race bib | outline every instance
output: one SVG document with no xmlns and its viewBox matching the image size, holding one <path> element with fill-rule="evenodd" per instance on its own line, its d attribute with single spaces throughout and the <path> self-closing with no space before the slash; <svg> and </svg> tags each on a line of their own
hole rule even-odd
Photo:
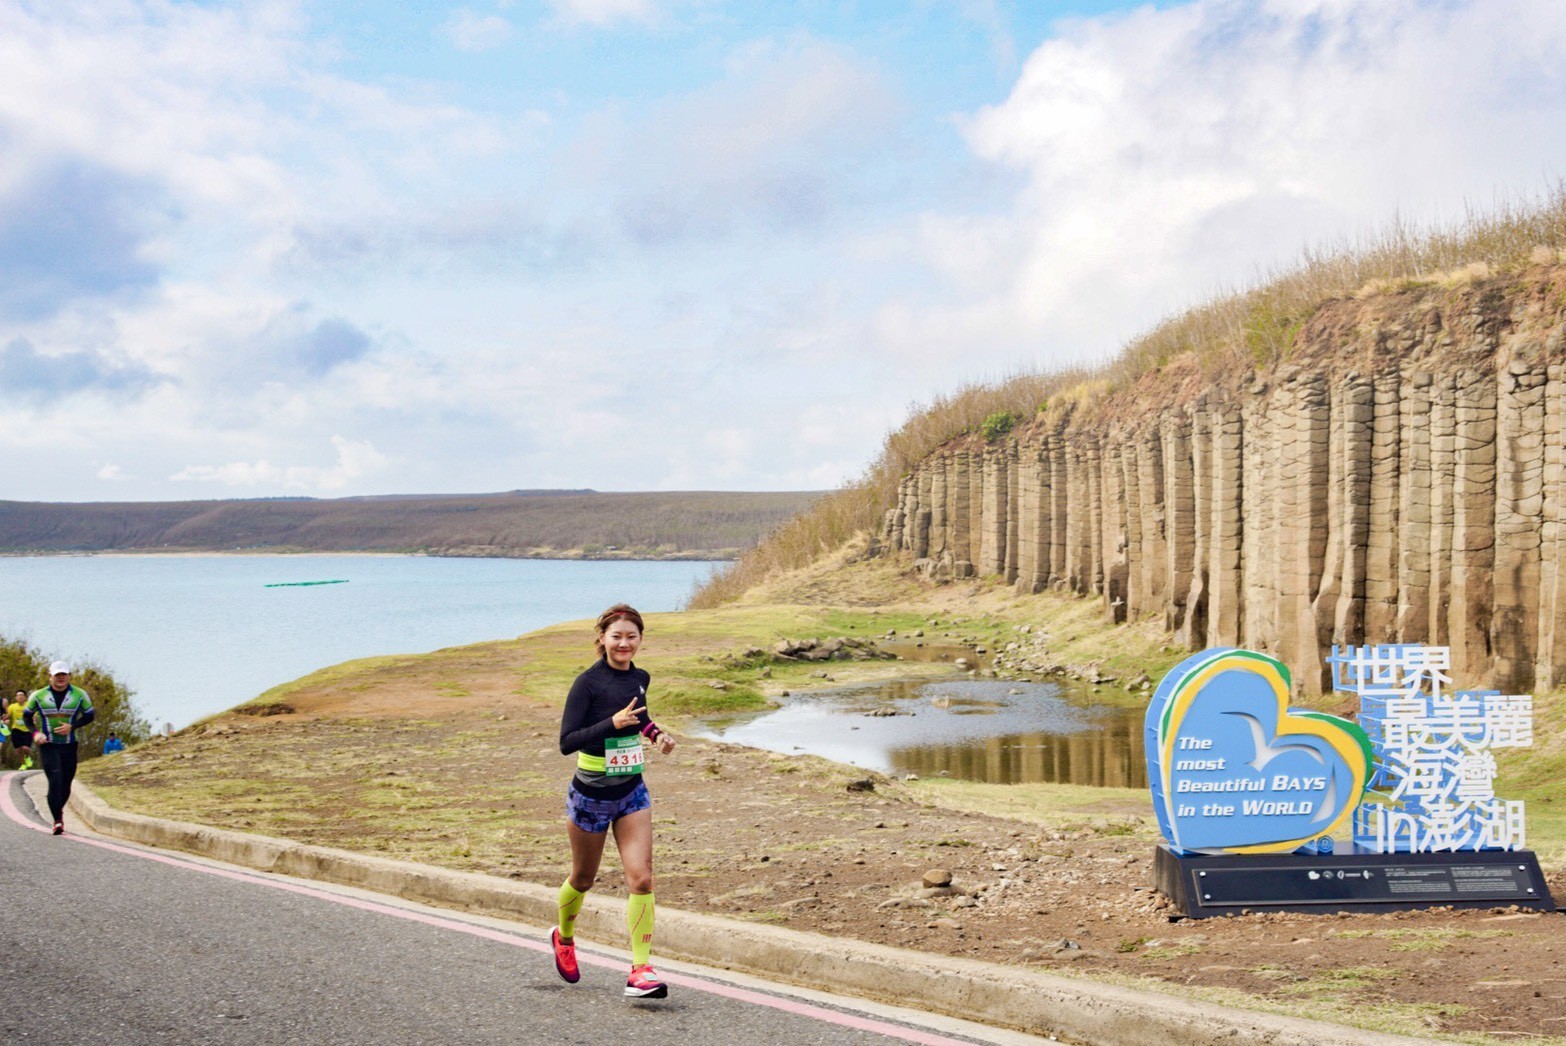
<svg viewBox="0 0 1566 1046">
<path fill-rule="evenodd" d="M 605 739 L 605 775 L 623 775 L 642 772 L 644 758 L 640 735 L 633 735 L 626 737 L 609 737 Z"/>
</svg>

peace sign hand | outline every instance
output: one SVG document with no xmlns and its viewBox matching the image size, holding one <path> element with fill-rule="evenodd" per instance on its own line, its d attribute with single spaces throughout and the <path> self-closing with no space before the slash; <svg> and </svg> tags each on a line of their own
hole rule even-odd
<svg viewBox="0 0 1566 1046">
<path fill-rule="evenodd" d="M 621 728 L 633 725 L 638 721 L 639 714 L 645 710 L 645 705 L 637 704 L 641 697 L 634 697 L 627 706 L 614 714 L 611 721 L 614 727 Z"/>
</svg>

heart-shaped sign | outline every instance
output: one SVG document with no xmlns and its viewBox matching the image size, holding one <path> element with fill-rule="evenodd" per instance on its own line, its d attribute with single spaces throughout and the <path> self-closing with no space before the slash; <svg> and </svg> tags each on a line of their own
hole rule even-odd
<svg viewBox="0 0 1566 1046">
<path fill-rule="evenodd" d="M 1356 724 L 1324 713 L 1287 708 L 1291 685 L 1287 667 L 1263 653 L 1221 647 L 1192 656 L 1171 670 L 1156 689 L 1146 712 L 1146 755 L 1155 811 L 1166 840 L 1178 851 L 1217 853 L 1287 852 L 1341 828 L 1361 799 L 1373 767 L 1369 738 Z"/>
</svg>

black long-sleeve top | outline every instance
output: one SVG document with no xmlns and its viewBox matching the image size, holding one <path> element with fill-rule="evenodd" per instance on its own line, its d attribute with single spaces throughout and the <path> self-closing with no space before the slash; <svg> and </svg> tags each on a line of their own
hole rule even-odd
<svg viewBox="0 0 1566 1046">
<path fill-rule="evenodd" d="M 605 658 L 600 658 L 594 665 L 579 675 L 568 693 L 561 721 L 560 748 L 562 754 L 581 752 L 601 757 L 605 754 L 604 739 L 611 736 L 632 736 L 642 732 L 652 721 L 645 705 L 651 675 L 633 664 L 629 670 L 618 670 L 611 667 Z M 616 799 L 628 793 L 642 780 L 639 773 L 611 777 L 577 768 L 574 783 L 578 791 L 594 799 Z M 644 707 L 633 724 L 623 727 L 614 727 L 613 716 L 634 700 Z"/>
</svg>

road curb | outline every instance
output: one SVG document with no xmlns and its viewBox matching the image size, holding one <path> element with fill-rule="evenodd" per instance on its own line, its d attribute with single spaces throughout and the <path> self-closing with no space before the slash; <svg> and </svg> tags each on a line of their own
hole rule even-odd
<svg viewBox="0 0 1566 1046">
<path fill-rule="evenodd" d="M 1136 1046 L 1243 1046 L 1397 1046 L 1429 1041 L 1358 1030 L 1326 1023 L 1256 1012 L 1018 968 L 725 919 L 659 906 L 658 954 L 817 989 L 936 1012 L 971 1021 L 1082 1042 Z M 96 833 L 153 847 L 191 853 L 251 869 L 350 886 L 458 910 L 551 926 L 557 918 L 555 888 L 118 811 L 77 781 L 70 802 L 71 811 Z M 619 947 L 625 935 L 623 900 L 589 896 L 578 922 L 581 937 Z"/>
</svg>

